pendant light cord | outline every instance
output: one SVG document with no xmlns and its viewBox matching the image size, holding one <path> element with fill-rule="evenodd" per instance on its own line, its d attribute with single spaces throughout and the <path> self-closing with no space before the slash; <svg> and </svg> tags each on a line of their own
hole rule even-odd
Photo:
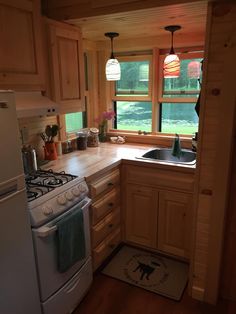
<svg viewBox="0 0 236 314">
<path fill-rule="evenodd" d="M 111 39 L 111 55 L 110 59 L 115 59 L 113 51 L 113 36 Z"/>
<path fill-rule="evenodd" d="M 175 54 L 173 46 L 173 35 L 174 31 L 171 31 L 171 47 L 169 55 L 170 54 Z"/>
</svg>

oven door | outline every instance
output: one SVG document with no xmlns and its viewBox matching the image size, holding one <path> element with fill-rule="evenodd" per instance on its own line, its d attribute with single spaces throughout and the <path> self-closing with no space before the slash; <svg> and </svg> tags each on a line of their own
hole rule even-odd
<svg viewBox="0 0 236 314">
<path fill-rule="evenodd" d="M 89 211 L 89 206 L 92 201 L 87 197 L 77 204 L 61 215 L 57 217 L 53 220 L 42 226 L 38 228 L 32 229 L 34 244 L 35 253 L 40 287 L 41 301 L 45 301 L 47 299 L 68 281 L 83 265 L 91 254 L 90 239 Z M 59 220 L 61 220 L 75 210 L 78 210 L 79 207 L 83 211 L 85 240 L 86 248 L 86 255 L 84 259 L 80 260 L 70 267 L 66 272 L 60 273 L 57 268 L 57 243 L 56 232 L 57 228 L 56 225 Z"/>
</svg>

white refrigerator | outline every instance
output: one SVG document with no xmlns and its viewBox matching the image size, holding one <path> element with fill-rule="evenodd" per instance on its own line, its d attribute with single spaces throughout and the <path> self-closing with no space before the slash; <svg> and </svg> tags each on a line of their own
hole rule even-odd
<svg viewBox="0 0 236 314">
<path fill-rule="evenodd" d="M 27 211 L 27 200 L 24 179 L 24 174 L 21 156 L 20 139 L 14 99 L 14 93 L 11 91 L 0 91 L 0 314 L 39 314 L 41 313 L 35 263 L 31 231 L 28 212 Z"/>
</svg>

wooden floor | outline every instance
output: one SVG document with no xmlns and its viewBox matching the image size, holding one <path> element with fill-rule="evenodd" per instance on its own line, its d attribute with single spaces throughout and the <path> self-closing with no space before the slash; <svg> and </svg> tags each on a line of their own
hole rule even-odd
<svg viewBox="0 0 236 314">
<path fill-rule="evenodd" d="M 147 291 L 143 289 L 135 287 L 120 281 L 101 274 L 96 274 L 90 290 L 73 314 L 185 314 L 189 313 L 198 314 L 236 314 L 236 303 L 232 303 L 225 301 L 220 301 L 217 306 L 213 306 L 202 303 L 192 299 L 187 294 L 186 290 L 181 301 L 177 302 Z"/>
</svg>

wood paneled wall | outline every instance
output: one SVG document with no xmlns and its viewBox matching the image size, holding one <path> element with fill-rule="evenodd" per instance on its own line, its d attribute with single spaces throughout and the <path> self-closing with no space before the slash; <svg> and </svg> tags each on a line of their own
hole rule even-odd
<svg viewBox="0 0 236 314">
<path fill-rule="evenodd" d="M 228 198 L 228 186 L 231 161 L 231 156 L 236 92 L 235 85 L 235 80 L 236 64 L 231 61 L 235 58 L 236 52 L 236 4 L 232 2 L 227 2 L 219 3 L 215 2 L 209 5 L 206 48 L 206 57 L 204 63 L 205 74 L 203 80 L 203 86 L 201 102 L 200 121 L 200 134 L 199 151 L 197 165 L 196 199 L 195 200 L 196 216 L 195 237 L 194 241 L 195 245 L 192 258 L 193 262 L 192 295 L 197 298 L 211 303 L 215 303 L 218 296 L 222 248 L 224 231 L 224 221 Z"/>
<path fill-rule="evenodd" d="M 20 132 L 21 131 L 23 130 L 28 138 L 24 143 L 25 144 L 29 144 L 33 146 L 36 150 L 38 159 L 43 160 L 44 158 L 44 148 L 43 150 L 44 143 L 40 136 L 39 137 L 39 133 L 44 132 L 46 125 L 58 124 L 57 123 L 57 118 L 56 116 L 53 116 L 49 117 L 38 117 L 26 118 L 22 118 L 18 120 Z"/>
<path fill-rule="evenodd" d="M 236 141 L 234 141 L 234 145 L 232 165 L 232 175 L 230 183 L 230 192 L 229 203 L 227 211 L 226 219 L 225 238 L 224 248 L 221 269 L 221 286 L 220 293 L 222 297 L 231 300 L 236 301 L 236 244 L 235 246 L 236 240 L 236 198 L 235 194 L 236 188 Z"/>
<path fill-rule="evenodd" d="M 188 0 L 137 0 L 42 0 L 44 14 L 52 18 L 60 20 L 65 20 L 73 18 L 87 17 L 92 16 L 122 12 L 134 10 L 144 9 L 161 6 L 174 5 L 172 4 L 188 3 Z M 200 0 L 191 0 L 191 2 L 195 2 Z"/>
</svg>

